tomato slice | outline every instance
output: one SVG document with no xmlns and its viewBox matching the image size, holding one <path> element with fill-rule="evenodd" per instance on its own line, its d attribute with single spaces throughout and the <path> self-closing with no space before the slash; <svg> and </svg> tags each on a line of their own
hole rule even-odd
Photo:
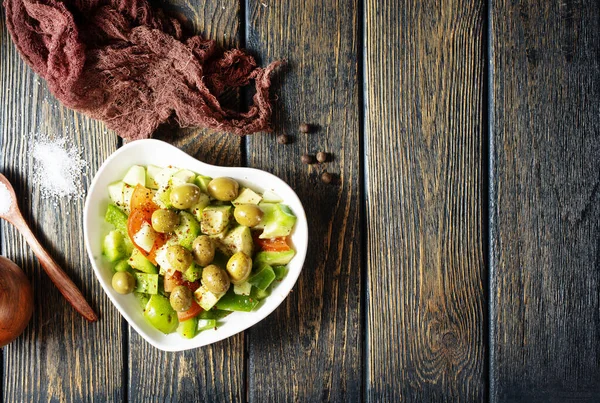
<svg viewBox="0 0 600 403">
<path fill-rule="evenodd" d="M 139 184 L 135 188 L 132 194 L 130 204 L 131 211 L 136 210 L 143 210 L 151 213 L 160 208 L 153 200 L 153 191 Z"/>
<path fill-rule="evenodd" d="M 192 301 L 192 303 L 191 308 L 184 312 L 177 312 L 178 320 L 180 321 L 184 321 L 192 318 L 197 316 L 198 315 L 202 312 L 202 308 L 194 301 Z"/>
<path fill-rule="evenodd" d="M 287 242 L 287 237 L 279 237 L 267 239 L 263 239 L 259 238 L 261 232 L 254 232 L 253 237 L 254 243 L 263 251 L 287 251 L 291 249 Z"/>
<path fill-rule="evenodd" d="M 152 248 L 149 253 L 136 244 L 134 240 L 134 236 L 141 228 L 144 223 L 145 222 L 151 225 L 151 221 L 152 213 L 157 209 L 152 209 L 151 204 L 145 203 L 141 209 L 132 209 L 132 210 L 129 216 L 127 225 L 129 238 L 137 249 L 155 265 L 156 265 L 156 251 L 166 243 L 166 235 L 158 233 Z M 137 187 L 135 192 L 137 191 Z"/>
</svg>

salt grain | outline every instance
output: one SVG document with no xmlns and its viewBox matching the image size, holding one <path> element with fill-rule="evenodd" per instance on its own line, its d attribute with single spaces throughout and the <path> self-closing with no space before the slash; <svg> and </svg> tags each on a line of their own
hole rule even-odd
<svg viewBox="0 0 600 403">
<path fill-rule="evenodd" d="M 4 183 L 0 183 L 0 215 L 7 213 L 10 209 L 12 205 L 12 200 L 11 195 L 8 189 Z"/>
<path fill-rule="evenodd" d="M 30 139 L 30 148 L 35 162 L 34 167 L 33 183 L 40 188 L 41 197 L 45 199 L 56 199 L 60 198 L 75 199 L 82 199 L 84 195 L 81 178 L 87 166 L 87 162 L 80 157 L 80 153 L 77 148 L 72 145 L 72 143 L 67 143 L 67 138 L 51 138 L 48 136 L 35 136 Z"/>
</svg>

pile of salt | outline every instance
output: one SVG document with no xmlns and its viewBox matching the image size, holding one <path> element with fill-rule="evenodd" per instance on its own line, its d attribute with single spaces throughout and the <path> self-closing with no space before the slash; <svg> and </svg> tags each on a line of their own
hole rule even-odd
<svg viewBox="0 0 600 403">
<path fill-rule="evenodd" d="M 84 197 L 81 177 L 84 171 L 87 167 L 87 163 L 80 158 L 80 153 L 76 147 L 68 146 L 66 138 L 53 139 L 48 136 L 38 136 L 30 139 L 30 146 L 35 163 L 33 182 L 40 187 L 41 196 L 45 199 L 55 199 L 59 198 L 80 199 Z"/>
<path fill-rule="evenodd" d="M 1 183 L 0 184 L 0 215 L 7 213 L 10 209 L 12 205 L 12 200 L 11 195 L 8 189 L 5 184 Z"/>
</svg>

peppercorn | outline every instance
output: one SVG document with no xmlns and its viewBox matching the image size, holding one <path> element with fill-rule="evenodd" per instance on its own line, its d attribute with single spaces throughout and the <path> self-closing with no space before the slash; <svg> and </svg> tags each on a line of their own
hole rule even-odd
<svg viewBox="0 0 600 403">
<path fill-rule="evenodd" d="M 277 142 L 280 144 L 288 144 L 290 141 L 290 139 L 288 135 L 282 134 L 277 137 Z"/>
<path fill-rule="evenodd" d="M 330 184 L 333 180 L 333 175 L 327 172 L 323 172 L 322 176 L 321 174 L 321 179 L 323 183 L 328 184 Z"/>
<path fill-rule="evenodd" d="M 301 161 L 305 164 L 313 164 L 314 162 L 314 158 L 313 156 L 308 154 L 304 154 L 303 156 L 302 154 Z"/>
<path fill-rule="evenodd" d="M 323 163 L 327 161 L 328 157 L 328 154 L 325 152 L 319 152 L 316 154 L 316 158 L 319 163 Z"/>
<path fill-rule="evenodd" d="M 303 133 L 309 133 L 311 130 L 311 125 L 306 123 L 303 123 L 299 125 L 299 131 Z"/>
</svg>

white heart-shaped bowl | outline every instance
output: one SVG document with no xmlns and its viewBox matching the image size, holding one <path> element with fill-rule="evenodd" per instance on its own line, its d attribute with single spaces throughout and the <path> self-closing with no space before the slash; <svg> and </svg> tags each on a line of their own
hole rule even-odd
<svg viewBox="0 0 600 403">
<path fill-rule="evenodd" d="M 201 347 L 229 337 L 250 327 L 262 320 L 280 305 L 290 292 L 301 272 L 306 255 L 308 242 L 308 230 L 305 212 L 297 195 L 284 181 L 267 172 L 250 168 L 213 166 L 199 161 L 173 146 L 162 141 L 149 139 L 134 141 L 122 147 L 108 158 L 99 169 L 92 182 L 87 196 L 84 211 L 84 234 L 85 244 L 95 273 L 104 290 L 114 305 L 128 322 L 144 339 L 157 348 L 167 351 L 181 351 Z M 166 335 L 151 326 L 143 316 L 143 312 L 134 296 L 117 294 L 112 288 L 111 281 L 113 273 L 109 263 L 102 257 L 101 247 L 104 236 L 113 228 L 103 220 L 109 201 L 107 188 L 109 184 L 122 179 L 129 168 L 134 164 L 141 165 L 174 166 L 191 170 L 197 173 L 213 177 L 226 176 L 236 179 L 240 184 L 260 192 L 270 190 L 278 194 L 297 216 L 297 221 L 291 236 L 291 241 L 296 254 L 288 266 L 288 275 L 274 287 L 271 295 L 264 300 L 254 312 L 235 312 L 223 319 L 216 330 L 205 330 L 192 339 L 185 339 L 176 333 Z"/>
</svg>

